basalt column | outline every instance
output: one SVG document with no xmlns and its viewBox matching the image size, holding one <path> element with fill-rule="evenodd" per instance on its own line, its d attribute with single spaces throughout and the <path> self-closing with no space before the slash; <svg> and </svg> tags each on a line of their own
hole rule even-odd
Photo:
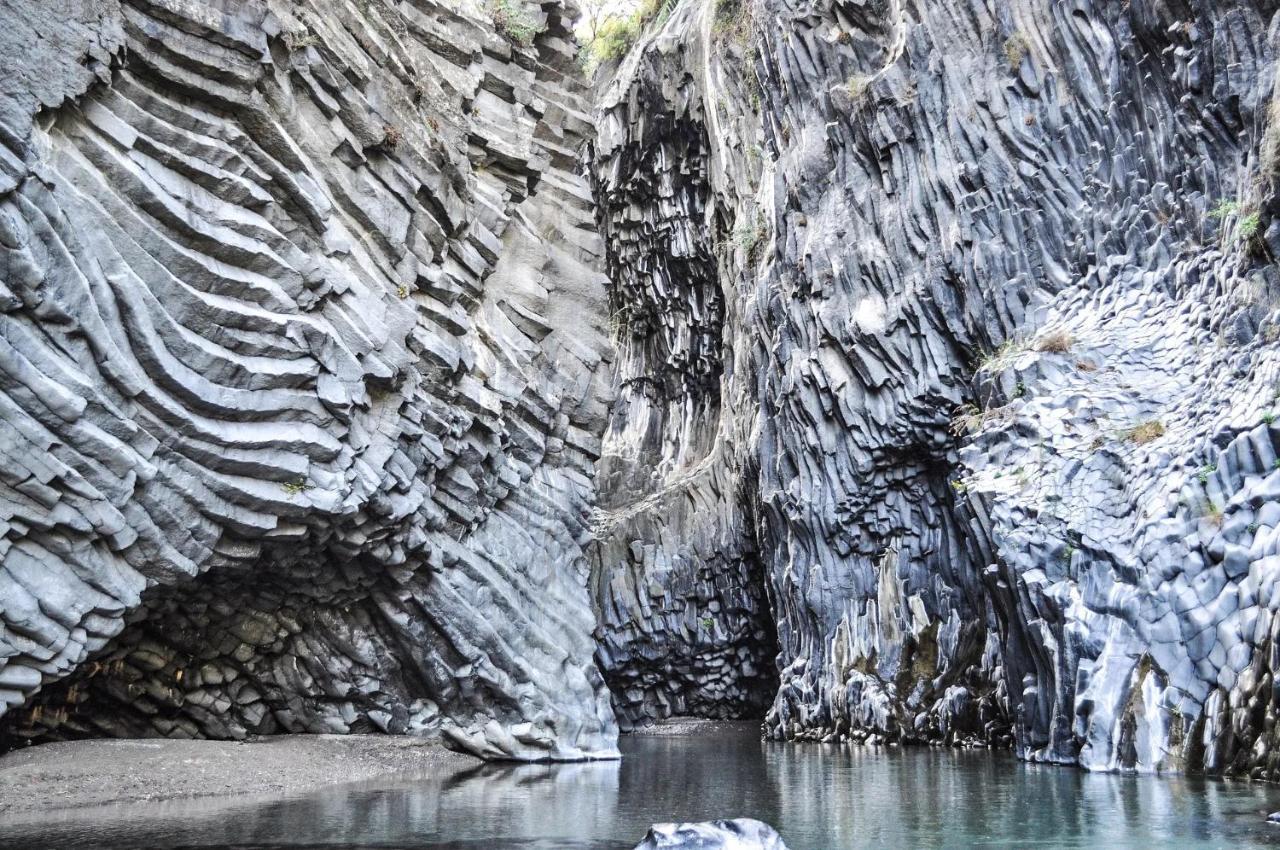
<svg viewBox="0 0 1280 850">
<path fill-rule="evenodd" d="M 0 12 L 0 572 L 0 701 L 7 741 L 109 734 L 232 737 L 254 733 L 374 730 L 435 734 L 479 755 L 522 759 L 615 756 L 616 727 L 594 654 L 586 559 L 594 471 L 610 388 L 600 243 L 575 152 L 589 127 L 569 28 L 576 11 L 552 0 L 504 16 L 477 2 L 232 2 L 184 0 L 6 1 Z"/>
<path fill-rule="evenodd" d="M 736 247 L 731 235 L 737 204 L 759 184 L 760 162 L 745 163 L 743 138 L 754 144 L 759 125 L 748 109 L 734 116 L 712 102 L 703 81 L 706 54 L 697 32 L 699 8 L 685 4 L 674 10 L 663 31 L 619 69 L 601 71 L 612 80 L 601 88 L 597 139 L 590 153 L 601 233 L 606 241 L 618 397 L 611 410 L 598 473 L 600 509 L 596 515 L 593 590 L 600 623 L 598 657 L 624 728 L 668 716 L 761 717 L 774 692 L 776 644 L 757 539 L 756 421 L 748 359 L 752 338 L 739 317 L 744 307 L 740 285 L 757 253 Z M 731 173 L 741 181 L 732 191 L 724 184 Z M 754 217 L 744 238 L 756 242 Z"/>
</svg>

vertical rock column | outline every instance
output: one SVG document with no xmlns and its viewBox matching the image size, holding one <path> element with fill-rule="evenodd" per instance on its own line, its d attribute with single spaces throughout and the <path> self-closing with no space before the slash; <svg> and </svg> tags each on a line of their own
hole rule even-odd
<svg viewBox="0 0 1280 850">
<path fill-rule="evenodd" d="M 752 338 L 736 320 L 745 262 L 725 233 L 736 194 L 758 184 L 759 165 L 733 174 L 724 165 L 726 142 L 736 145 L 735 157 L 743 157 L 742 135 L 753 140 L 758 124 L 746 109 L 732 140 L 717 131 L 698 26 L 702 8 L 681 3 L 622 67 L 603 72 L 613 77 L 600 93 L 598 130 L 590 162 L 607 256 L 619 395 L 612 408 L 597 477 L 599 490 L 593 587 L 600 624 L 598 657 L 622 724 L 639 725 L 674 714 L 716 717 L 759 717 L 773 694 L 775 642 L 756 537 L 754 445 L 756 426 L 750 371 L 742 368 Z M 733 177 L 744 178 L 741 187 L 728 186 Z"/>
</svg>

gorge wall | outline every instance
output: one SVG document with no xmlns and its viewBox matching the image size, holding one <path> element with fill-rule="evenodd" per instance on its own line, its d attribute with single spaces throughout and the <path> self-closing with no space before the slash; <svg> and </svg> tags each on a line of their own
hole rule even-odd
<svg viewBox="0 0 1280 850">
<path fill-rule="evenodd" d="M 716 613 L 776 624 L 779 682 L 765 730 L 779 738 L 1014 742 L 1020 757 L 1104 769 L 1191 769 L 1277 777 L 1274 742 L 1280 464 L 1277 460 L 1277 297 L 1275 3 L 1050 0 L 931 2 L 927 0 L 691 0 L 663 5 L 599 98 L 601 119 L 592 158 L 625 389 L 611 416 L 597 482 L 602 506 L 625 500 L 597 526 L 599 573 L 616 584 L 603 597 L 601 666 L 609 682 L 627 682 L 622 711 L 656 716 L 688 694 L 683 682 L 644 677 L 644 659 L 674 659 L 682 670 L 717 662 L 690 635 L 692 606 L 744 661 L 765 653 Z M 755 569 L 765 577 L 763 596 L 739 589 Z M 646 485 L 631 484 L 618 469 L 643 469 Z"/>
<path fill-rule="evenodd" d="M 674 0 L 657 6 L 637 44 L 586 83 L 570 32 L 576 10 L 560 1 L 405 0 L 222 2 L 183 0 L 6 0 L 0 9 L 0 675 L 4 743 L 101 734 L 233 737 L 270 732 L 375 730 L 436 735 L 486 758 L 612 757 L 617 731 L 674 715 L 761 717 L 772 738 L 1013 744 L 1022 758 L 1108 769 L 1188 769 L 1277 779 L 1280 639 L 1280 348 L 1280 113 L 1276 93 L 1280 3 L 1269 0 Z"/>
<path fill-rule="evenodd" d="M 597 238 L 576 152 L 588 128 L 567 11 L 557 2 L 529 8 L 499 32 L 492 12 L 475 2 L 205 2 L 162 0 L 9 2 L 0 7 L 0 377 L 0 699 L 8 741 L 103 734 L 230 737 L 269 732 L 442 731 L 455 745 L 488 757 L 574 758 L 616 755 L 616 728 L 593 652 L 584 548 L 610 376 Z"/>
</svg>

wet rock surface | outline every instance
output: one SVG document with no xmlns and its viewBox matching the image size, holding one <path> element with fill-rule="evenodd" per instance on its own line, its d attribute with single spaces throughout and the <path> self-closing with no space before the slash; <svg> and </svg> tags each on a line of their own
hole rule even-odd
<svg viewBox="0 0 1280 850">
<path fill-rule="evenodd" d="M 575 152 L 589 126 L 565 5 L 549 1 L 501 32 L 480 2 L 312 3 L 140 0 L 48 3 L 8 0 L 0 15 L 0 529 L 0 700 L 6 742 L 99 735 L 240 738 L 256 733 L 381 731 L 444 736 L 452 745 L 489 758 L 578 758 L 616 755 L 614 718 L 596 665 L 584 550 L 609 379 L 599 241 Z"/>
<path fill-rule="evenodd" d="M 698 823 L 660 824 L 653 826 L 644 840 L 634 850 L 786 850 L 786 846 L 775 830 L 762 822 L 747 818 Z"/>
</svg>

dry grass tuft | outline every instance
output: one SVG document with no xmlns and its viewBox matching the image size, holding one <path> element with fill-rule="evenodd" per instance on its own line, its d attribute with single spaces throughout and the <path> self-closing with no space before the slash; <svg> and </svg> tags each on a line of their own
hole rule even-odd
<svg viewBox="0 0 1280 850">
<path fill-rule="evenodd" d="M 1165 434 L 1166 430 L 1162 422 L 1155 420 L 1146 420 L 1124 431 L 1124 438 L 1128 441 L 1138 445 L 1144 445 L 1152 442 Z"/>
<path fill-rule="evenodd" d="M 950 432 L 957 437 L 976 433 L 984 428 L 987 424 L 1005 422 L 1012 418 L 1012 413 L 1008 405 L 984 410 L 973 404 L 968 404 L 957 408 L 950 422 Z"/>
<path fill-rule="evenodd" d="M 1064 353 L 1069 351 L 1074 344 L 1074 338 L 1066 329 L 1057 329 L 1042 336 L 1036 341 L 1035 350 L 1039 352 L 1056 353 Z"/>
<path fill-rule="evenodd" d="M 1005 56 L 1011 71 L 1016 73 L 1027 56 L 1030 50 L 1030 44 L 1025 35 L 1019 32 L 1015 32 L 1004 43 L 1003 48 Z"/>
</svg>

